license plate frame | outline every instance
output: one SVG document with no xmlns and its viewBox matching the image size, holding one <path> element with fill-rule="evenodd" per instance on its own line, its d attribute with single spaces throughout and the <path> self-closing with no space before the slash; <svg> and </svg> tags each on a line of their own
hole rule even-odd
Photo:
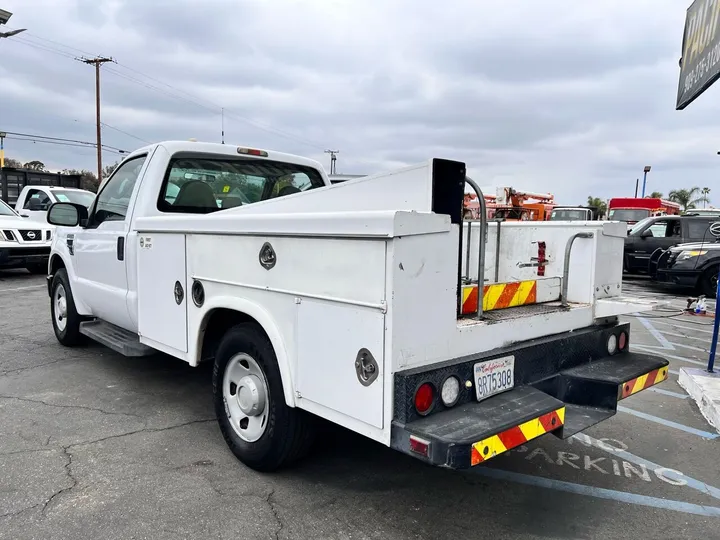
<svg viewBox="0 0 720 540">
<path fill-rule="evenodd" d="M 515 355 L 510 355 L 481 362 L 475 363 L 473 367 L 473 373 L 474 383 L 476 390 L 476 400 L 479 402 L 487 399 L 495 395 L 514 389 L 514 375 Z"/>
</svg>

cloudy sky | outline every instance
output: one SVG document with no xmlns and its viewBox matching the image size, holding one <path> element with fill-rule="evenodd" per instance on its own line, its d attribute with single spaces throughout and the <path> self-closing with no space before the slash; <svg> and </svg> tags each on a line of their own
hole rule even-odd
<svg viewBox="0 0 720 540">
<path fill-rule="evenodd" d="M 73 59 L 83 55 L 111 55 L 118 63 L 103 66 L 102 93 L 105 144 L 130 151 L 150 141 L 193 138 L 220 142 L 222 106 L 225 110 L 225 142 L 280 150 L 314 157 L 329 167 L 325 149 L 338 149 L 338 173 L 373 173 L 440 156 L 464 161 L 480 185 L 553 192 L 560 203 L 583 203 L 589 193 L 600 197 L 631 196 L 644 165 L 652 165 L 647 192 L 694 186 L 710 186 L 716 203 L 720 203 L 720 83 L 682 111 L 675 110 L 684 19 L 690 0 L 531 1 L 527 0 L 203 0 L 0 0 L 0 7 L 15 13 L 7 28 L 28 28 L 28 32 L 0 41 L 0 130 L 88 141 L 94 141 L 94 68 Z M 7 140 L 6 155 L 23 160 L 39 159 L 51 168 L 95 168 L 94 150 Z M 111 163 L 119 156 L 107 151 L 104 160 Z"/>
</svg>

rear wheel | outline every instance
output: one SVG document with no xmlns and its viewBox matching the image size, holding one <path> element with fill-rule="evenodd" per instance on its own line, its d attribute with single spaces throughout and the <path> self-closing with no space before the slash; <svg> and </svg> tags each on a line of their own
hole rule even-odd
<svg viewBox="0 0 720 540">
<path fill-rule="evenodd" d="M 34 263 L 36 264 L 30 264 L 25 267 L 31 274 L 42 275 L 47 275 L 48 271 L 47 264 Z"/>
<path fill-rule="evenodd" d="M 82 340 L 82 336 L 79 331 L 79 327 L 82 319 L 77 313 L 66 270 L 62 267 L 54 274 L 51 290 L 51 312 L 53 327 L 57 340 L 63 345 L 71 347 L 80 344 Z"/>
<path fill-rule="evenodd" d="M 716 266 L 708 269 L 703 273 L 700 279 L 700 292 L 709 298 L 715 298 L 717 291 L 718 277 L 718 273 L 720 270 L 720 266 Z"/>
<path fill-rule="evenodd" d="M 304 455 L 310 447 L 314 432 L 314 419 L 306 412 L 286 405 L 280 372 L 272 345 L 260 327 L 252 323 L 241 323 L 230 329 L 221 340 L 216 356 L 213 374 L 213 389 L 216 414 L 223 437 L 234 455 L 249 467 L 259 471 L 272 471 L 291 463 Z"/>
</svg>

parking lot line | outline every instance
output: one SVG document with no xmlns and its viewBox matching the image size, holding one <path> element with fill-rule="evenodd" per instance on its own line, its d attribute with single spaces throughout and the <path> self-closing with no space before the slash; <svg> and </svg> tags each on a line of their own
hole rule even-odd
<svg viewBox="0 0 720 540">
<path fill-rule="evenodd" d="M 654 327 L 650 321 L 641 316 L 637 316 L 637 319 L 648 331 L 665 349 L 674 350 L 675 348 L 661 333 L 659 330 Z"/>
<path fill-rule="evenodd" d="M 705 326 L 712 327 L 712 324 L 706 324 L 696 323 L 694 327 L 682 325 L 675 323 L 659 320 L 658 323 L 671 326 L 674 328 L 678 328 L 687 330 L 694 331 L 711 334 L 712 336 L 713 331 L 705 329 L 698 327 Z"/>
<path fill-rule="evenodd" d="M 498 469 L 482 468 L 475 470 L 480 475 L 500 480 L 507 480 L 527 485 L 563 491 L 570 493 L 583 495 L 621 502 L 658 508 L 711 517 L 720 517 L 720 508 L 712 506 L 699 505 L 681 501 L 665 499 L 581 484 L 512 472 Z"/>
<path fill-rule="evenodd" d="M 34 286 L 30 286 L 14 288 L 6 289 L 0 289 L 0 293 L 7 292 L 12 292 L 26 290 L 35 289 L 46 288 L 46 285 L 38 285 Z"/>
<path fill-rule="evenodd" d="M 635 345 L 630 348 L 635 348 L 640 350 L 644 352 L 649 352 L 653 353 L 670 360 L 676 360 L 694 364 L 703 366 L 707 366 L 707 361 L 702 361 L 674 355 L 668 354 L 663 351 L 665 349 L 639 345 Z"/>
<path fill-rule="evenodd" d="M 651 387 L 649 390 L 653 392 L 658 393 L 665 395 L 666 395 L 680 399 L 685 399 L 689 398 L 689 395 L 671 391 L 666 390 L 659 388 Z"/>
<path fill-rule="evenodd" d="M 617 407 L 618 411 L 633 415 L 640 418 L 676 429 L 708 439 L 714 439 L 720 436 L 716 433 L 712 433 L 702 430 L 694 428 L 669 420 L 658 417 L 619 405 Z"/>
<path fill-rule="evenodd" d="M 693 478 L 686 476 L 682 472 L 667 468 L 641 457 L 631 453 L 624 449 L 615 447 L 605 442 L 588 435 L 582 433 L 571 436 L 571 438 L 580 442 L 594 447 L 617 456 L 624 460 L 647 468 L 659 476 L 661 475 L 675 485 L 686 485 L 691 488 L 720 500 L 720 489 Z"/>
</svg>

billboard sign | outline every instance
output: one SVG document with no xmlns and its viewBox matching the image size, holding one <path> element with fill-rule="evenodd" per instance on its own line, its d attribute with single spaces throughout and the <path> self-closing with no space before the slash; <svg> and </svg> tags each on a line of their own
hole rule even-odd
<svg viewBox="0 0 720 540">
<path fill-rule="evenodd" d="M 720 76 L 720 31 L 718 27 L 720 22 L 720 0 L 695 0 L 687 11 L 682 47 L 682 56 L 680 62 L 680 77 L 676 105 L 677 110 L 683 109 L 712 85 Z"/>
</svg>

